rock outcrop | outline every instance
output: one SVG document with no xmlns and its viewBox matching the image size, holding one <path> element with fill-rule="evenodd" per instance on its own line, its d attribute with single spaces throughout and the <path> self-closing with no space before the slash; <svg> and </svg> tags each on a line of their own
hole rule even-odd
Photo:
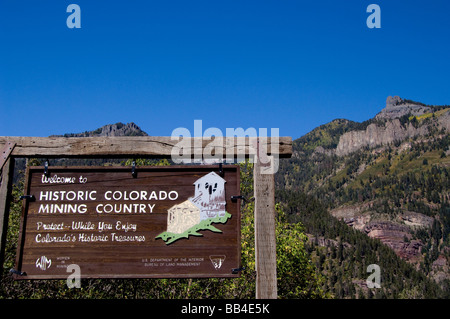
<svg viewBox="0 0 450 319">
<path fill-rule="evenodd" d="M 410 211 L 403 211 L 398 217 L 400 222 L 402 222 L 406 225 L 412 229 L 421 228 L 431 228 L 434 221 L 434 218 L 418 213 Z"/>
<path fill-rule="evenodd" d="M 421 251 L 422 243 L 418 240 L 411 240 L 408 227 L 386 221 L 380 221 L 378 222 L 372 222 L 365 226 L 364 231 L 369 237 L 376 238 L 394 250 L 397 255 L 408 261 L 415 261 L 421 257 Z"/>
<path fill-rule="evenodd" d="M 132 122 L 125 124 L 119 122 L 115 124 L 109 124 L 101 127 L 93 131 L 87 131 L 83 133 L 76 133 L 64 134 L 64 137 L 98 137 L 121 136 L 148 136 L 148 134 L 141 130 L 138 125 Z"/>
<path fill-rule="evenodd" d="M 428 118 L 432 120 L 426 124 L 420 121 L 416 122 L 414 126 L 411 122 L 400 121 L 400 118 L 406 115 L 419 117 L 427 113 L 433 113 L 433 108 L 417 103 L 411 102 L 407 102 L 396 95 L 395 97 L 387 97 L 386 106 L 375 118 L 375 123 L 369 124 L 365 130 L 357 130 L 344 133 L 340 138 L 336 150 L 336 156 L 345 156 L 362 148 L 367 147 L 371 148 L 384 145 L 414 137 L 419 135 L 422 136 L 428 134 L 430 125 L 436 126 L 439 129 L 444 129 L 450 132 L 450 110 L 444 113 L 435 118 L 430 116 Z"/>
<path fill-rule="evenodd" d="M 418 116 L 422 115 L 426 113 L 432 112 L 432 108 L 418 103 L 410 102 L 406 101 L 402 99 L 398 96 L 389 96 L 386 101 L 386 106 L 378 115 L 377 113 L 376 119 L 393 119 L 402 117 L 402 116 L 410 114 L 411 115 Z"/>
<path fill-rule="evenodd" d="M 421 228 L 431 228 L 434 218 L 416 212 L 408 211 L 404 211 L 392 221 L 380 220 L 380 215 L 372 210 L 372 202 L 367 203 L 361 203 L 354 205 L 338 207 L 330 212 L 333 216 L 344 221 L 348 226 L 366 233 L 369 237 L 378 239 L 392 249 L 393 249 L 398 256 L 406 260 L 414 263 L 421 259 L 421 255 L 422 241 L 411 239 L 413 230 Z"/>
<path fill-rule="evenodd" d="M 446 280 L 448 280 L 448 276 L 450 269 L 448 258 L 443 255 L 439 255 L 437 259 L 432 263 L 432 269 L 431 274 L 435 281 L 439 283 L 439 282 L 443 282 Z"/>
<path fill-rule="evenodd" d="M 340 156 L 344 156 L 367 146 L 371 148 L 382 145 L 386 145 L 395 141 L 399 141 L 419 135 L 425 135 L 428 131 L 428 126 L 420 126 L 416 129 L 410 122 L 406 127 L 402 125 L 399 119 L 394 119 L 385 123 L 385 126 L 379 126 L 375 123 L 369 124 L 365 131 L 353 131 L 343 134 L 340 139 L 336 149 L 336 155 Z"/>
<path fill-rule="evenodd" d="M 438 123 L 439 127 L 444 128 L 445 128 L 447 132 L 450 132 L 450 110 L 440 116 L 437 121 L 438 121 Z"/>
</svg>

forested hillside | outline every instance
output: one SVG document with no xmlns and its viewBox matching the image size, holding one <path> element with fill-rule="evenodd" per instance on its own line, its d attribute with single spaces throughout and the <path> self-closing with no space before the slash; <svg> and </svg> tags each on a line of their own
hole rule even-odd
<svg viewBox="0 0 450 319">
<path fill-rule="evenodd" d="M 448 297 L 450 280 L 449 264 L 450 256 L 450 177 L 450 137 L 447 130 L 450 120 L 450 108 L 446 106 L 429 106 L 409 100 L 396 99 L 395 106 L 389 105 L 376 117 L 363 123 L 357 123 L 345 120 L 336 120 L 317 128 L 294 142 L 294 153 L 291 159 L 282 160 L 276 179 L 278 199 L 283 202 L 292 221 L 302 221 L 311 239 L 309 248 L 320 272 L 328 278 L 328 286 L 323 288 L 339 297 L 359 297 L 358 291 L 366 290 L 362 281 L 367 275 L 365 267 L 372 262 L 380 265 L 385 286 L 375 292 L 377 297 L 425 297 L 425 292 Z M 338 145 L 347 146 L 348 150 L 340 148 L 342 155 L 337 154 Z M 374 146 L 369 143 L 374 140 L 379 142 Z M 397 272 L 401 269 L 403 274 Z M 440 288 L 435 287 L 436 282 Z"/>
</svg>

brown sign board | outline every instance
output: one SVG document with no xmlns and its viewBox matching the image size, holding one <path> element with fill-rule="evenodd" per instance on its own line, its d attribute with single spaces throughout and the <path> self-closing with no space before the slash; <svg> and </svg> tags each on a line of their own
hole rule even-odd
<svg viewBox="0 0 450 319">
<path fill-rule="evenodd" d="M 71 274 L 69 265 L 78 264 L 82 278 L 190 278 L 213 277 L 237 277 L 240 273 L 232 270 L 240 267 L 240 200 L 233 200 L 231 196 L 240 196 L 239 166 L 225 164 L 219 172 L 219 165 L 185 165 L 177 166 L 137 167 L 135 176 L 130 167 L 51 167 L 46 175 L 43 167 L 28 167 L 27 172 L 24 203 L 16 262 L 16 279 L 64 279 Z"/>
</svg>

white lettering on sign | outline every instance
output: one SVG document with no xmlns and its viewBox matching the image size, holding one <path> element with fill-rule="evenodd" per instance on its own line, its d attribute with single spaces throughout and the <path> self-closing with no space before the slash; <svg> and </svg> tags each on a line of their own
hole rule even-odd
<svg viewBox="0 0 450 319">
<path fill-rule="evenodd" d="M 35 240 L 36 243 L 64 243 L 73 242 L 77 241 L 75 236 L 70 234 L 66 234 L 59 236 L 53 236 L 48 233 L 44 235 L 40 233 L 36 235 Z"/>
<path fill-rule="evenodd" d="M 61 201 L 65 200 L 70 201 L 77 201 L 96 200 L 96 195 L 97 191 L 96 190 L 92 191 L 40 191 L 39 201 Z"/>
<path fill-rule="evenodd" d="M 42 174 L 42 178 L 41 179 L 42 183 L 46 184 L 47 183 L 53 184 L 54 183 L 66 184 L 68 183 L 72 184 L 75 183 L 75 177 L 61 177 L 55 174 L 54 176 L 48 177 L 44 174 Z"/>
<path fill-rule="evenodd" d="M 103 222 L 99 222 L 98 225 L 98 229 L 100 232 L 104 231 L 111 230 L 113 229 L 113 225 L 109 223 Z"/>
<path fill-rule="evenodd" d="M 118 235 L 115 233 L 111 233 L 112 239 L 112 241 L 123 242 L 141 242 L 145 241 L 145 236 L 141 235 Z"/>
<path fill-rule="evenodd" d="M 145 236 L 141 235 L 124 235 L 124 233 L 135 232 L 138 230 L 138 224 L 129 222 L 129 221 L 118 220 L 114 223 L 111 223 L 103 221 L 98 222 L 94 221 L 71 221 L 71 223 L 49 223 L 37 222 L 36 226 L 37 231 L 59 231 L 63 230 L 70 231 L 93 231 L 98 233 L 79 233 L 75 234 L 65 233 L 54 234 L 48 233 L 38 233 L 35 237 L 35 243 L 42 244 L 78 242 L 86 243 L 101 242 L 128 242 L 141 242 L 145 241 Z M 103 232 L 114 231 L 109 234 Z"/>
<path fill-rule="evenodd" d="M 37 222 L 37 230 L 63 230 L 64 228 L 64 223 L 49 223 Z"/>
<path fill-rule="evenodd" d="M 168 193 L 165 191 L 158 191 L 160 192 L 153 191 L 149 194 L 145 189 L 140 191 L 130 191 L 132 192 L 124 191 L 106 191 L 103 197 L 107 200 L 117 200 L 115 201 L 122 200 L 130 201 L 143 200 L 165 200 L 167 199 L 172 200 L 176 200 L 178 197 L 178 193 L 175 191 L 171 191 Z"/>
<path fill-rule="evenodd" d="M 149 201 L 153 200 L 160 201 L 167 200 L 174 201 L 178 199 L 179 195 L 177 191 L 148 191 L 144 190 L 124 191 L 114 191 L 108 190 L 103 194 L 103 198 L 107 201 Z M 54 190 L 50 191 L 40 191 L 38 198 L 41 201 L 52 201 L 56 202 L 63 201 L 96 201 L 98 197 L 97 190 L 87 191 L 76 191 Z M 142 203 L 136 203 L 104 204 L 102 203 L 95 206 L 95 212 L 99 214 L 109 214 L 113 213 L 138 214 L 153 213 L 156 204 Z M 47 203 L 39 205 L 37 214 L 68 214 L 72 213 L 85 214 L 88 210 L 87 204 L 57 203 Z"/>
<path fill-rule="evenodd" d="M 83 242 L 107 242 L 109 239 L 108 235 L 105 234 L 95 235 L 91 233 L 89 236 L 89 234 L 81 233 L 78 237 L 78 241 Z"/>
<path fill-rule="evenodd" d="M 116 213 L 144 213 L 142 214 L 148 213 L 146 212 L 152 213 L 155 206 L 155 204 L 139 204 L 135 203 L 137 204 L 98 204 L 96 207 L 96 211 L 98 214 L 107 213 L 105 214 Z"/>
<path fill-rule="evenodd" d="M 71 213 L 77 213 L 82 214 L 86 213 L 87 209 L 87 208 L 86 204 L 41 204 L 39 207 L 38 213 L 53 214 L 58 213 L 62 214 Z"/>
<path fill-rule="evenodd" d="M 126 232 L 130 231 L 130 230 L 134 232 L 137 230 L 137 224 L 132 224 L 127 222 L 126 224 L 122 223 L 121 221 L 117 221 L 116 224 L 116 230 L 122 230 Z"/>
<path fill-rule="evenodd" d="M 74 230 L 94 230 L 96 225 L 89 221 L 88 222 L 76 221 L 78 222 L 72 221 L 72 224 L 71 229 Z"/>
</svg>

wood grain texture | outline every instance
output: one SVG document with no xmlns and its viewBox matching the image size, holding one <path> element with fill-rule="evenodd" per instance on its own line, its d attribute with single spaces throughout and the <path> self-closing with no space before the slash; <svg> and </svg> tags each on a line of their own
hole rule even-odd
<svg viewBox="0 0 450 319">
<path fill-rule="evenodd" d="M 274 174 L 264 174 L 265 168 L 264 161 L 257 160 L 254 165 L 254 181 L 255 203 L 254 216 L 255 214 L 255 262 L 257 278 L 256 279 L 256 299 L 277 299 L 277 293 L 276 247 L 275 224 Z"/>
<path fill-rule="evenodd" d="M 184 143 L 180 145 L 181 138 L 173 137 L 152 137 L 148 136 L 140 137 L 23 137 L 0 136 L 0 145 L 5 145 L 8 141 L 16 144 L 10 156 L 17 157 L 46 157 L 50 158 L 59 157 L 77 157 L 81 158 L 104 157 L 130 157 L 163 158 L 171 157 L 172 153 L 178 151 L 182 145 L 187 145 L 188 147 L 184 154 L 199 155 L 205 158 L 214 157 L 218 154 L 228 155 L 235 158 L 243 154 L 247 157 L 256 154 L 256 150 L 252 146 L 257 137 L 227 137 L 214 139 L 197 137 L 191 138 L 182 138 Z M 282 157 L 290 157 L 292 153 L 292 138 L 288 137 L 262 138 L 267 146 L 267 153 Z"/>
<path fill-rule="evenodd" d="M 0 155 L 0 171 L 10 156 L 11 153 L 15 146 L 15 143 L 9 141 L 5 143 Z"/>
</svg>

